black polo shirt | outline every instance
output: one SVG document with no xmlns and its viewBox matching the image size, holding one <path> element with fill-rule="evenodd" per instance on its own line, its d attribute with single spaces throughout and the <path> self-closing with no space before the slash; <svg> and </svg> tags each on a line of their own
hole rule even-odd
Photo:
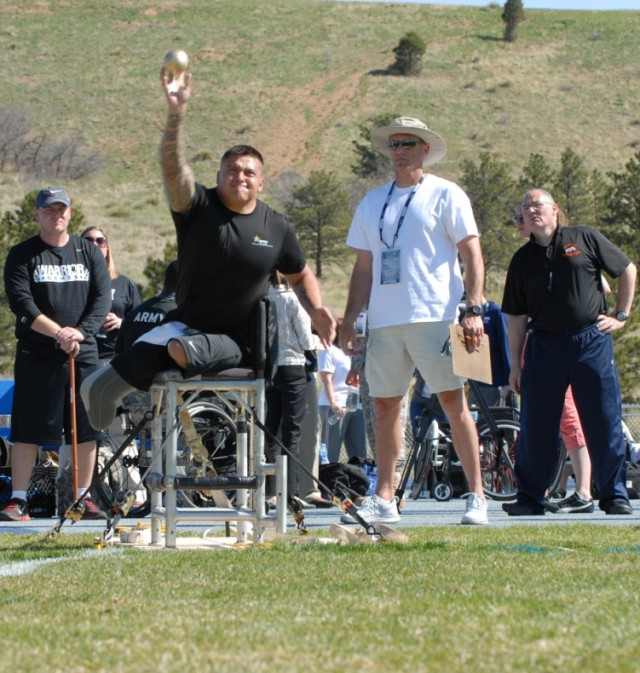
<svg viewBox="0 0 640 673">
<path fill-rule="evenodd" d="M 211 334 L 222 333 L 242 337 L 250 323 L 253 311 L 260 298 L 268 294 L 270 274 L 274 268 L 285 274 L 294 274 L 302 271 L 307 262 L 288 219 L 259 200 L 253 213 L 241 214 L 228 210 L 220 199 L 215 188 L 207 189 L 196 183 L 196 192 L 187 215 L 172 213 L 177 232 L 179 276 L 176 298 L 178 307 L 167 316 L 168 320 L 182 321 L 192 328 Z"/>
<path fill-rule="evenodd" d="M 527 315 L 530 319 L 529 326 L 534 329 L 549 331 L 575 330 L 596 322 L 599 315 L 606 312 L 606 301 L 601 282 L 601 270 L 615 278 L 619 276 L 631 261 L 603 235 L 591 228 L 580 226 L 558 227 L 550 245 L 546 247 L 538 244 L 533 237 L 515 253 L 509 265 L 502 304 L 502 311 L 511 315 Z"/>
</svg>

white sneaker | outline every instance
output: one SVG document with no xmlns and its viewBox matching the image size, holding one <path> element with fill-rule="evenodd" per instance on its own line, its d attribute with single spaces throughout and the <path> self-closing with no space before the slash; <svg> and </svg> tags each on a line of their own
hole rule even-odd
<svg viewBox="0 0 640 673">
<path fill-rule="evenodd" d="M 466 525 L 484 525 L 488 524 L 487 505 L 486 500 L 477 494 L 472 493 L 467 497 L 466 511 L 461 520 L 461 524 Z"/>
<path fill-rule="evenodd" d="M 397 502 L 395 498 L 390 502 L 388 502 L 374 494 L 372 496 L 365 498 L 362 504 L 357 510 L 358 514 L 368 523 L 374 524 L 377 523 L 382 523 L 386 524 L 400 521 L 400 517 L 397 507 Z M 351 524 L 358 523 L 351 515 L 344 513 L 339 520 L 343 523 Z"/>
</svg>

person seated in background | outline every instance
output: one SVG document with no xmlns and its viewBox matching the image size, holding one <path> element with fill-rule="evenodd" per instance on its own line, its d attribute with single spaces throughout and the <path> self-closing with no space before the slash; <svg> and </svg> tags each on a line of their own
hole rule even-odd
<svg viewBox="0 0 640 673">
<path fill-rule="evenodd" d="M 166 266 L 162 289 L 160 293 L 137 305 L 123 320 L 117 337 L 114 350 L 117 355 L 132 347 L 136 340 L 141 336 L 164 322 L 168 314 L 177 307 L 176 296 L 179 266 L 177 260 L 173 260 Z"/>
<path fill-rule="evenodd" d="M 163 286 L 160 293 L 141 303 L 125 317 L 121 325 L 115 345 L 115 355 L 119 354 L 131 348 L 137 339 L 164 322 L 168 314 L 177 307 L 175 296 L 177 290 L 179 265 L 177 260 L 173 260 L 167 266 L 164 273 Z M 151 408 L 151 393 L 140 391 L 133 391 L 123 397 L 122 404 L 130 414 L 131 419 L 134 423 L 140 420 L 143 414 Z M 123 437 L 124 428 L 122 428 L 119 437 Z"/>
</svg>

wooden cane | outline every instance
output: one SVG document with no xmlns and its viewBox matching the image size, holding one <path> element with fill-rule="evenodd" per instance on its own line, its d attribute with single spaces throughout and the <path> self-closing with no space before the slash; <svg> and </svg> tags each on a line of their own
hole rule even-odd
<svg viewBox="0 0 640 673">
<path fill-rule="evenodd" d="M 77 431 L 76 398 L 75 363 L 75 357 L 70 352 L 69 357 L 69 370 L 70 392 L 70 409 L 71 431 L 71 457 L 73 476 L 73 501 L 75 502 L 78 498 L 79 485 L 78 484 L 78 454 Z"/>
</svg>

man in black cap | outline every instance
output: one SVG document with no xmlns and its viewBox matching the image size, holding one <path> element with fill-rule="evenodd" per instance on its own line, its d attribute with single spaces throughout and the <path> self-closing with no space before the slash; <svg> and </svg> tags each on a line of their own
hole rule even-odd
<svg viewBox="0 0 640 673">
<path fill-rule="evenodd" d="M 11 423 L 12 459 L 12 499 L 0 513 L 1 521 L 29 521 L 26 494 L 39 445 L 61 445 L 63 435 L 70 444 L 71 436 L 69 370 L 71 354 L 75 360 L 79 496 L 83 494 L 91 485 L 96 453 L 96 432 L 89 423 L 79 392 L 81 381 L 98 367 L 98 354 L 95 336 L 111 307 L 111 282 L 107 266 L 99 249 L 89 241 L 67 233 L 71 215 L 71 202 L 67 190 L 61 187 L 47 187 L 38 193 L 35 203 L 35 218 L 40 226 L 40 233 L 14 246 L 8 253 L 4 270 L 5 288 L 11 310 L 16 316 L 15 334 L 18 339 L 14 372 L 15 384 Z M 104 518 L 104 513 L 87 497 L 84 518 Z"/>
</svg>

